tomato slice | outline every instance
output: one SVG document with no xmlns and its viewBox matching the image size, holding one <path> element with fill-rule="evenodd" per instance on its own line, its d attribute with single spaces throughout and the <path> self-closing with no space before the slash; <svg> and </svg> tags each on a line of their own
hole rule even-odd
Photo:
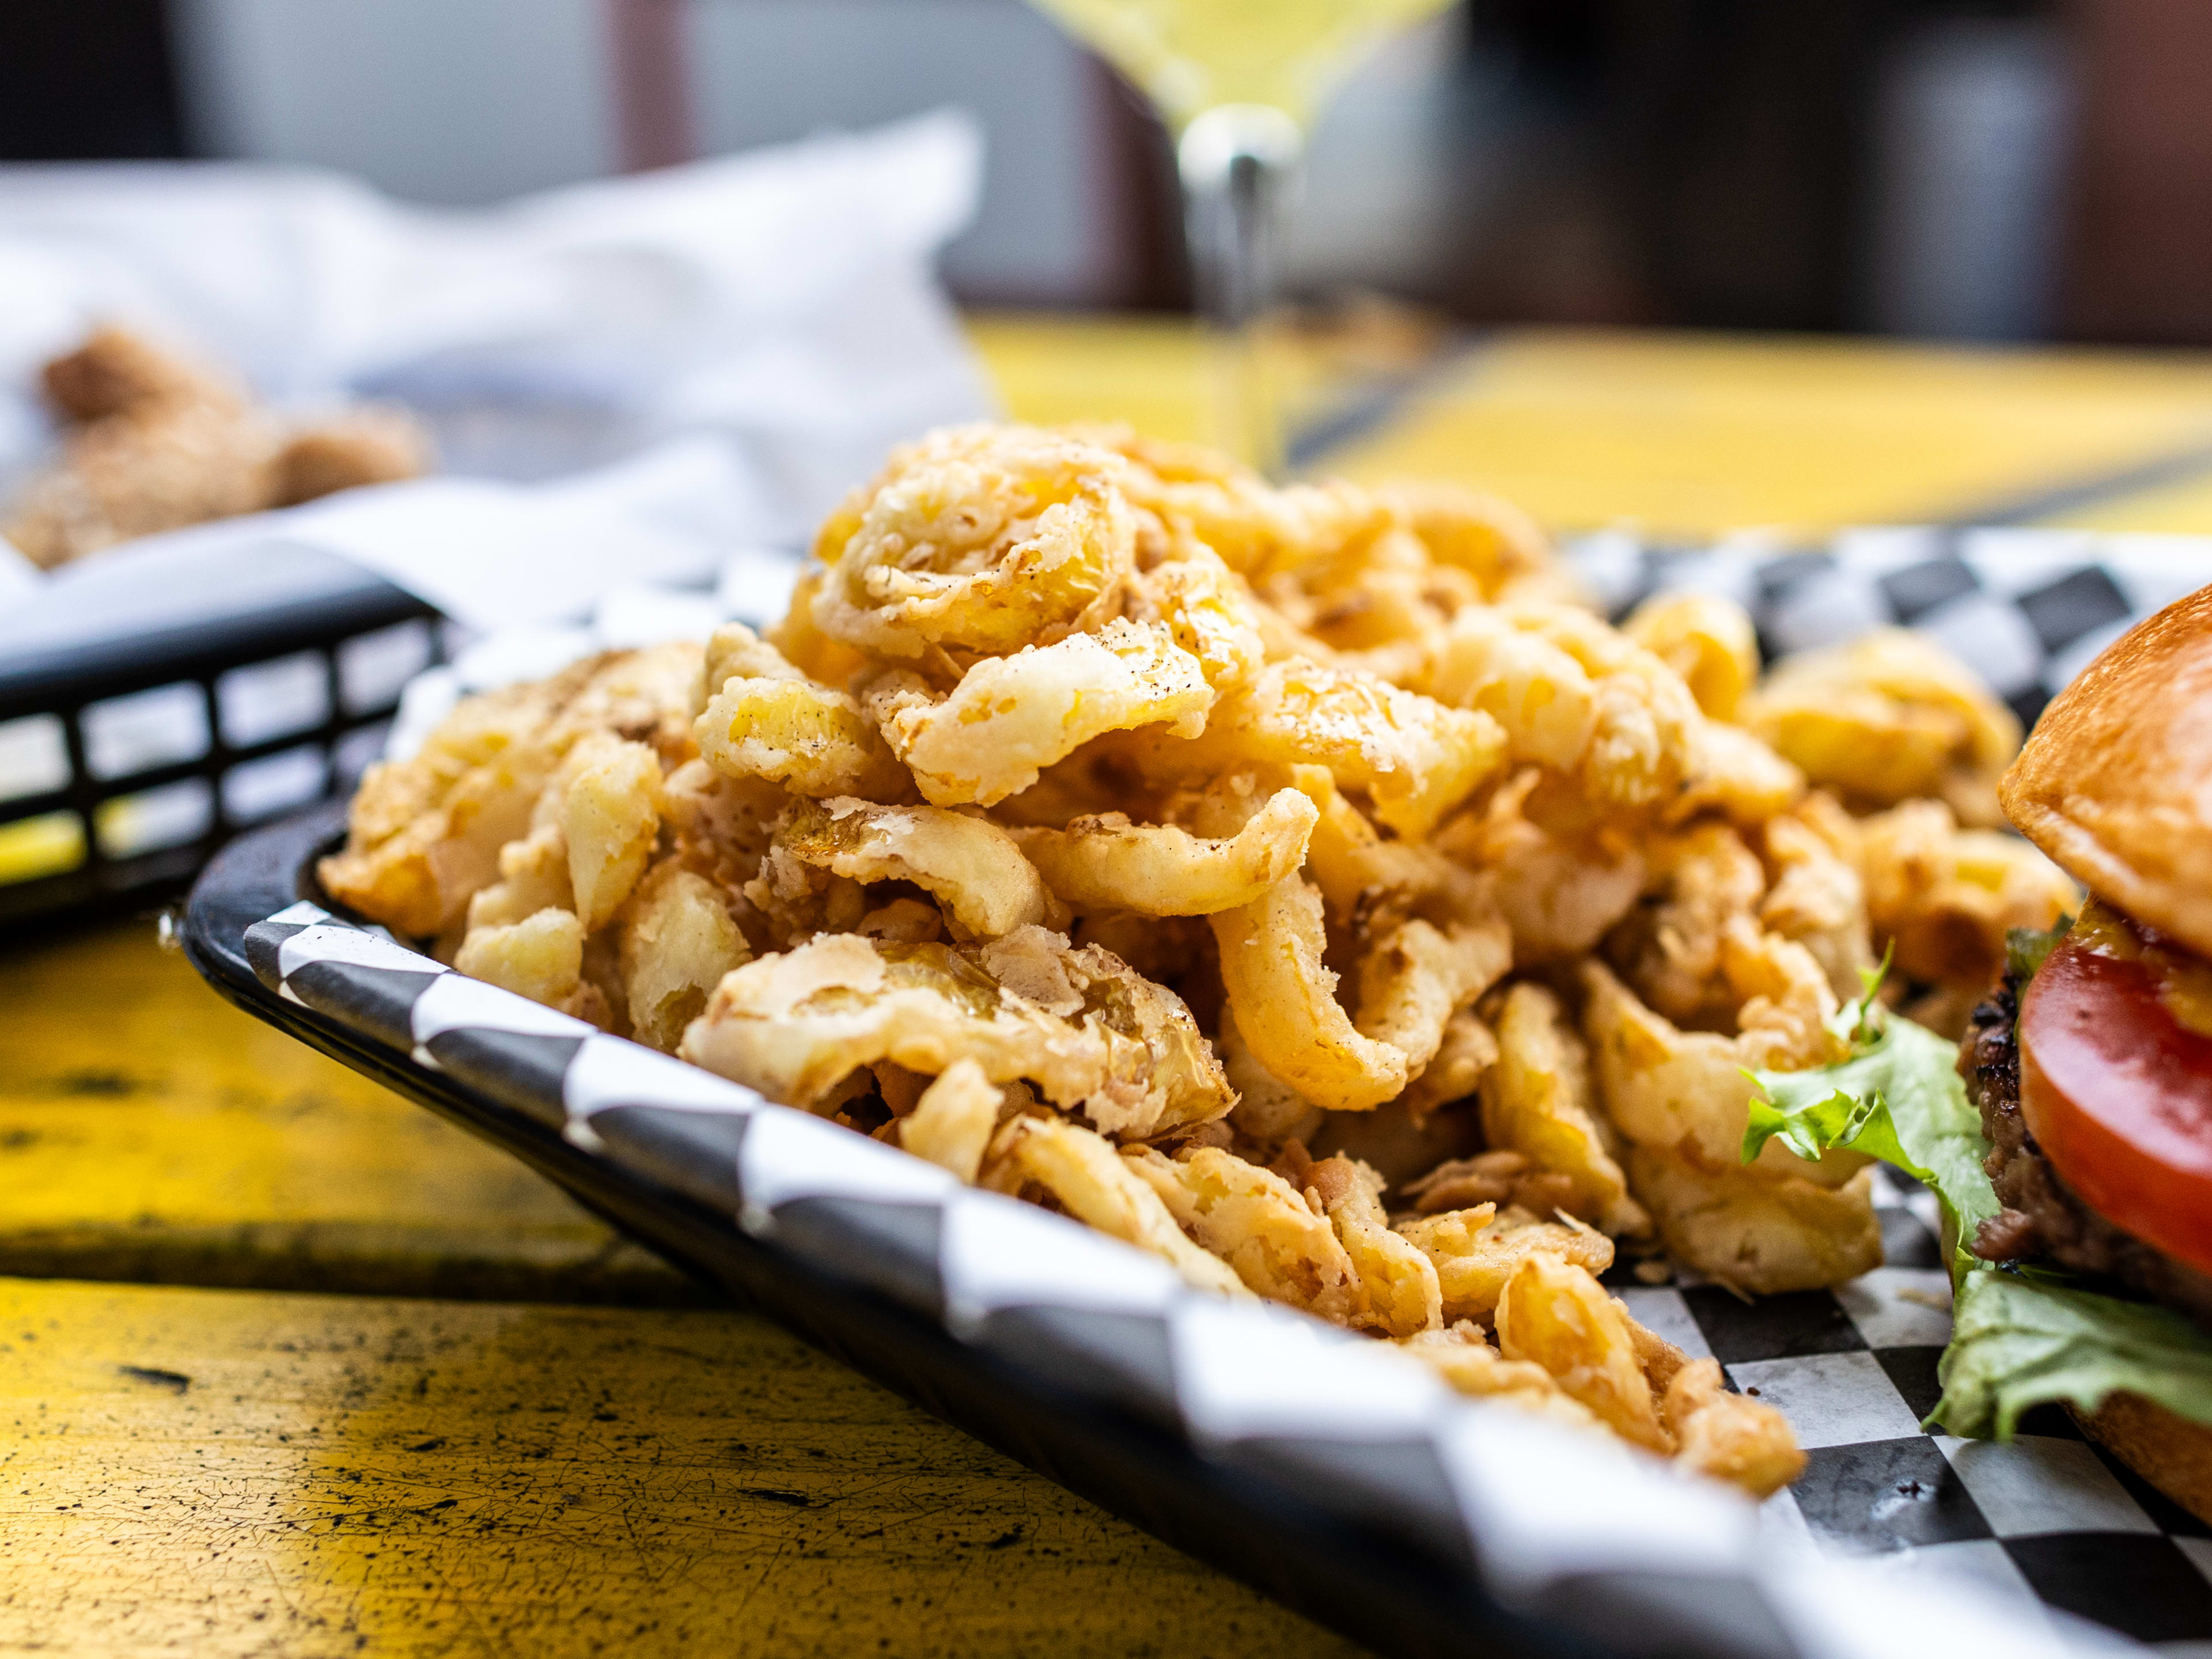
<svg viewBox="0 0 2212 1659">
<path fill-rule="evenodd" d="M 2021 1113 L 2045 1156 L 2072 1189 L 2101 1216 L 2131 1235 L 2203 1271 L 2212 1272 L 2212 1038 L 2179 1023 L 2159 994 L 2163 976 L 2154 961 L 2103 951 L 2078 930 L 2053 950 L 2027 988 L 2018 1025 Z"/>
</svg>

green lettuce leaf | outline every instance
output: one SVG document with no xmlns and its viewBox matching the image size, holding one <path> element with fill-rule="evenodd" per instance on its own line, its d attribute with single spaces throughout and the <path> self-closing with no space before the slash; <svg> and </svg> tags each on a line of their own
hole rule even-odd
<svg viewBox="0 0 2212 1659">
<path fill-rule="evenodd" d="M 1752 1072 L 1763 1097 L 1753 1099 L 1741 1156 L 1747 1163 L 1774 1137 L 1808 1159 L 1838 1147 L 1862 1152 L 1905 1170 L 1933 1188 L 1945 1206 L 1955 1276 L 1976 1263 L 1966 1249 L 1979 1222 L 2001 1208 L 1982 1163 L 1989 1152 L 1978 1115 L 1956 1071 L 1957 1046 L 1911 1021 L 1881 1010 L 1872 1001 L 1870 998 L 1840 1012 L 1832 1024 L 1853 1045 L 1849 1059 L 1834 1065 L 1796 1073 Z"/>
<path fill-rule="evenodd" d="M 1989 1150 L 1977 1112 L 1955 1071 L 1955 1045 L 1875 1005 L 1869 997 L 1838 1015 L 1832 1025 L 1852 1047 L 1841 1063 L 1801 1073 L 1750 1073 L 1765 1098 L 1754 1099 L 1741 1154 L 1747 1162 L 1772 1138 L 1808 1158 L 1839 1147 L 1875 1157 L 1929 1184 L 1944 1211 L 1954 1291 L 1954 1336 L 1938 1368 L 1945 1392 L 1928 1422 L 1963 1437 L 2008 1438 L 2025 1410 L 2051 1401 L 2092 1411 L 2114 1389 L 2142 1395 L 2189 1420 L 2212 1425 L 2212 1338 L 2185 1317 L 2159 1306 L 2099 1293 L 2076 1276 L 2048 1268 L 1994 1267 L 1966 1249 L 1980 1221 L 2001 1208 L 1982 1162 Z M 2033 972 L 2055 935 L 2018 939 L 2019 966 Z"/>
<path fill-rule="evenodd" d="M 2124 1301 L 2082 1289 L 2071 1275 L 2048 1270 L 1981 1267 L 1962 1275 L 1955 1297 L 1954 1339 L 1938 1367 L 1944 1394 L 1929 1420 L 1960 1437 L 2010 1438 L 2021 1413 L 2037 1405 L 2055 1401 L 2093 1410 L 2114 1389 L 2142 1395 L 2188 1420 L 2212 1424 L 2212 1340 L 2184 1316 L 2155 1304 Z"/>
</svg>

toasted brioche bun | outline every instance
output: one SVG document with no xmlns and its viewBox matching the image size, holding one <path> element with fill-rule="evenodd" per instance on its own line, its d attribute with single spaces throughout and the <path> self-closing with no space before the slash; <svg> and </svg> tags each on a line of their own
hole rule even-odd
<svg viewBox="0 0 2212 1659">
<path fill-rule="evenodd" d="M 2002 807 L 2020 830 L 2092 893 L 2133 919 L 2168 933 L 2198 955 L 2212 957 L 2212 586 L 2168 606 L 2115 641 L 2046 708 L 2021 755 L 1998 786 Z"/>
<path fill-rule="evenodd" d="M 2212 586 L 2168 606 L 2116 641 L 2048 707 L 1999 788 L 2000 805 L 2021 832 L 2094 895 L 2130 917 L 2166 933 L 2199 956 L 2212 957 Z M 2185 1419 L 2140 1395 L 2115 1392 L 2094 1413 L 2073 1412 L 2085 1432 L 2198 1518 L 2212 1522 L 2212 1429 Z"/>
<path fill-rule="evenodd" d="M 2151 1485 L 2202 1520 L 2212 1524 L 2212 1428 L 2183 1419 L 2138 1395 L 2119 1392 L 2109 1395 L 2094 1413 L 2073 1410 L 2071 1414 L 2087 1435 L 2120 1458 Z"/>
</svg>

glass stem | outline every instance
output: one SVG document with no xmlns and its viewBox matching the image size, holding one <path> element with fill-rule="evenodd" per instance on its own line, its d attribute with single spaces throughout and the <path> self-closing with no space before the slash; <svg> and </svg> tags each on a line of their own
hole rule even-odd
<svg viewBox="0 0 2212 1659">
<path fill-rule="evenodd" d="M 1269 377 L 1263 322 L 1273 297 L 1280 217 L 1301 158 L 1304 135 L 1289 114 L 1265 105 L 1230 104 L 1204 111 L 1184 130 L 1177 152 L 1197 302 L 1208 337 L 1209 440 L 1273 478 L 1282 475 L 1284 444 L 1279 404 Z"/>
</svg>

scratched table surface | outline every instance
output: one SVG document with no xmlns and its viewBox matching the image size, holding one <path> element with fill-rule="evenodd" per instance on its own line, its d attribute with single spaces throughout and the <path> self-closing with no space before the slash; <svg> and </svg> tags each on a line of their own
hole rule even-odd
<svg viewBox="0 0 2212 1659">
<path fill-rule="evenodd" d="M 736 1653 L 1315 1655 L 1353 1650 L 703 1292 L 498 1152 L 219 1002 L 142 920 L 12 941 L 0 957 L 0 1653 L 388 1656 Z M 1286 356 L 1296 455 L 1310 471 L 1452 477 L 1512 495 L 1562 529 L 1623 521 L 1686 538 L 1756 524 L 1810 535 L 1845 522 L 1981 520 L 2212 533 L 2212 360 L 2090 353 L 1941 351 L 1869 343 L 1575 333 L 1457 337 L 1412 330 L 1383 339 L 1310 341 Z M 986 316 L 973 329 L 1012 413 L 1030 419 L 1121 418 L 1170 435 L 1197 434 L 1202 365 L 1189 331 L 1169 321 Z"/>
</svg>

